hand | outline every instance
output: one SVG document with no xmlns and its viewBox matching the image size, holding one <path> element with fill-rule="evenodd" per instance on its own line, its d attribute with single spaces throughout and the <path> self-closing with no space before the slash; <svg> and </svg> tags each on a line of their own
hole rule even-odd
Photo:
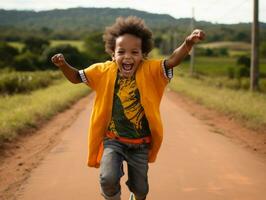
<svg viewBox="0 0 266 200">
<path fill-rule="evenodd" d="M 202 30 L 198 29 L 195 29 L 186 39 L 186 43 L 189 45 L 193 45 L 203 40 L 204 40 L 205 36 L 205 34 Z"/>
<path fill-rule="evenodd" d="M 52 62 L 58 67 L 59 67 L 63 66 L 66 62 L 64 57 L 62 53 L 57 53 L 59 54 L 55 54 L 51 59 Z"/>
</svg>

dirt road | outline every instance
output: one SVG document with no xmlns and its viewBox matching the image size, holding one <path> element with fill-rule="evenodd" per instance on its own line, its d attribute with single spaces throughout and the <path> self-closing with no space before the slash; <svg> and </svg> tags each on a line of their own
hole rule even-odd
<svg viewBox="0 0 266 200">
<path fill-rule="evenodd" d="M 213 127 L 207 125 L 187 112 L 179 105 L 175 102 L 175 95 L 171 92 L 166 92 L 162 102 L 161 109 L 165 133 L 163 145 L 156 163 L 150 165 L 149 173 L 150 191 L 147 200 L 166 200 L 164 199 L 182 200 L 266 200 L 266 164 L 265 159 L 221 134 L 218 134 L 213 131 Z M 93 93 L 89 97 L 87 106 L 78 116 L 72 125 L 65 129 L 60 143 L 47 154 L 39 166 L 33 170 L 30 176 L 17 192 L 16 196 L 18 200 L 71 200 L 75 199 L 80 200 L 101 200 L 98 180 L 99 170 L 86 167 L 87 147 L 87 131 L 92 102 Z M 124 183 L 127 180 L 125 175 L 122 180 L 122 200 L 127 200 L 129 195 Z"/>
</svg>

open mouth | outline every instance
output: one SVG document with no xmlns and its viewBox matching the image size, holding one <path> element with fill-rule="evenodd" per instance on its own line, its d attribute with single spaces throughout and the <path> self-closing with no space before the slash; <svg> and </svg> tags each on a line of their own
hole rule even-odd
<svg viewBox="0 0 266 200">
<path fill-rule="evenodd" d="M 132 64 L 124 63 L 123 62 L 122 67 L 123 70 L 128 72 L 132 70 L 134 65 L 132 62 Z"/>
</svg>

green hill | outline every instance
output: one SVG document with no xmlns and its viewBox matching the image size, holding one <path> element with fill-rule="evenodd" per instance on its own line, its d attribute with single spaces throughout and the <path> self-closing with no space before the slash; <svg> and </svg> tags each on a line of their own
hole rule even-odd
<svg viewBox="0 0 266 200">
<path fill-rule="evenodd" d="M 143 18 L 149 27 L 159 34 L 171 34 L 175 31 L 180 39 L 181 39 L 190 32 L 190 18 L 182 18 L 178 19 L 166 14 L 157 14 L 126 8 L 72 8 L 68 9 L 58 9 L 38 12 L 34 11 L 18 10 L 6 10 L 0 9 L 0 39 L 8 41 L 17 41 L 30 35 L 37 35 L 51 39 L 78 39 L 92 31 L 102 31 L 107 26 L 113 23 L 117 17 L 134 15 Z M 206 42 L 221 41 L 237 41 L 250 42 L 251 23 L 227 24 L 216 24 L 204 21 L 195 22 L 197 28 L 201 28 L 207 32 Z M 266 23 L 260 23 L 261 40 L 266 41 Z"/>
<path fill-rule="evenodd" d="M 154 14 L 136 10 L 130 9 L 124 9 L 116 8 L 118 9 L 108 8 L 71 8 L 64 10 L 55 9 L 57 10 L 42 11 L 38 12 L 32 11 L 4 10 L 0 10 L 0 26 L 30 27 L 36 29 L 40 28 L 45 27 L 53 29 L 66 29 L 71 30 L 85 27 L 88 29 L 101 29 L 104 27 L 113 23 L 117 17 L 121 16 L 125 16 L 134 15 L 140 17 L 144 19 L 148 25 L 154 28 L 162 28 L 177 25 L 177 20 L 169 15 Z"/>
</svg>

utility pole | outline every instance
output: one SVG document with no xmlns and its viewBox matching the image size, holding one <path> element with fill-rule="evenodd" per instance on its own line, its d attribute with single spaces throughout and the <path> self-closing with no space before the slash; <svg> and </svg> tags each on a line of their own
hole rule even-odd
<svg viewBox="0 0 266 200">
<path fill-rule="evenodd" d="M 190 53 L 190 75 L 192 76 L 194 73 L 195 57 L 195 47 L 193 46 Z M 195 21 L 194 16 L 194 7 L 192 7 L 192 11 L 191 26 L 191 31 L 195 30 L 194 29 L 194 25 L 195 27 L 194 23 L 194 19 Z"/>
<path fill-rule="evenodd" d="M 259 21 L 258 16 L 259 0 L 253 0 L 253 15 L 252 34 L 252 47 L 251 58 L 250 77 L 250 89 L 251 91 L 258 90 L 259 84 Z"/>
</svg>

